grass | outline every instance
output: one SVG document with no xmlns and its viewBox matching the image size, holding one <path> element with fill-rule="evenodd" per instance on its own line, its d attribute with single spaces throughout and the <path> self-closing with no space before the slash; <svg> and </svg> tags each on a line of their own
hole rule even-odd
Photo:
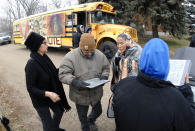
<svg viewBox="0 0 195 131">
<path fill-rule="evenodd" d="M 185 36 L 181 39 L 180 39 L 173 37 L 159 37 L 162 39 L 168 44 L 169 50 L 170 58 L 174 55 L 175 51 L 179 48 L 181 48 L 185 46 L 189 46 L 190 41 L 189 40 L 189 36 Z M 153 37 L 147 36 L 149 37 L 145 37 L 139 40 L 139 44 L 143 47 L 144 47 L 145 43 Z"/>
</svg>

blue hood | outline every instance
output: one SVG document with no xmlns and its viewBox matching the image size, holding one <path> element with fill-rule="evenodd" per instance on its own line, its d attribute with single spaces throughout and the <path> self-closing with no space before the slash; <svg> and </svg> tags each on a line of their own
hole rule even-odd
<svg viewBox="0 0 195 131">
<path fill-rule="evenodd" d="M 166 80 L 168 75 L 170 66 L 169 63 L 169 50 L 167 44 L 162 40 L 158 38 L 154 38 L 147 42 L 142 51 L 140 61 L 140 70 L 147 75 L 148 75 L 154 78 L 158 78 L 162 80 Z"/>
</svg>

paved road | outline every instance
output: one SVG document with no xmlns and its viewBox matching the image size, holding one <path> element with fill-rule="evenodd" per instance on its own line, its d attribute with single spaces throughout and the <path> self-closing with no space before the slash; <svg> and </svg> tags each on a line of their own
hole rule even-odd
<svg viewBox="0 0 195 131">
<path fill-rule="evenodd" d="M 13 113 L 12 114 L 17 120 L 12 121 L 11 126 L 12 125 L 14 130 L 38 131 L 41 131 L 42 128 L 38 117 L 37 114 L 33 108 L 28 94 L 26 89 L 25 80 L 24 68 L 26 63 L 29 58 L 29 52 L 24 46 L 20 45 L 8 44 L 9 45 L 0 46 L 0 72 L 1 86 L 2 86 L 8 90 L 8 96 L 10 96 L 5 98 L 9 100 L 10 105 L 13 109 Z M 102 116 L 96 122 L 98 126 L 100 131 L 114 131 L 115 129 L 114 119 L 111 119 L 107 118 L 106 113 L 108 101 L 109 97 L 111 94 L 109 87 L 110 83 L 109 83 L 104 86 L 104 95 L 102 100 L 103 112 Z M 61 122 L 61 127 L 66 129 L 68 131 L 80 131 L 80 123 L 79 123 L 74 103 L 69 100 L 70 103 L 72 107 L 72 110 L 64 115 Z M 52 60 L 56 66 L 57 68 L 61 62 L 62 59 L 67 52 L 63 50 L 55 49 L 51 48 L 53 49 L 49 49 L 48 55 Z M 64 87 L 67 97 L 68 95 L 69 89 L 67 85 L 64 85 Z M 10 116 L 11 121 L 12 120 L 12 116 Z M 16 121 L 17 125 L 13 123 Z"/>
</svg>

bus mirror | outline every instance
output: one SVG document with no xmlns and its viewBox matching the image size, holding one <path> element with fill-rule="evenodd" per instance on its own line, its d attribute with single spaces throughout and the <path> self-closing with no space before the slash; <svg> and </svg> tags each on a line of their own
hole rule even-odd
<svg viewBox="0 0 195 131">
<path fill-rule="evenodd" d="M 136 25 L 133 23 L 132 23 L 129 25 L 133 28 L 136 28 Z"/>
</svg>

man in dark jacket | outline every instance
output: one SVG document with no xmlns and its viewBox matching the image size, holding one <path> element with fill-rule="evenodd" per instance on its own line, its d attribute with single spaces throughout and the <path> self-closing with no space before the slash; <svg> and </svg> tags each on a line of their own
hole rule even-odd
<svg viewBox="0 0 195 131">
<path fill-rule="evenodd" d="M 169 52 L 167 44 L 163 40 L 156 38 L 154 38 L 147 43 L 144 48 L 141 55 L 140 62 L 140 70 L 137 77 L 132 77 L 126 78 L 120 81 L 114 88 L 113 106 L 115 115 L 115 119 L 117 131 L 192 131 L 192 114 L 190 106 L 188 102 L 184 97 L 174 85 L 168 81 L 166 81 L 169 71 Z"/>
<path fill-rule="evenodd" d="M 84 34 L 84 29 L 83 25 L 78 25 L 77 27 L 77 31 L 73 36 L 72 40 L 73 46 L 73 48 L 75 48 L 79 47 L 80 38 L 82 34 L 83 32 Z"/>
</svg>

